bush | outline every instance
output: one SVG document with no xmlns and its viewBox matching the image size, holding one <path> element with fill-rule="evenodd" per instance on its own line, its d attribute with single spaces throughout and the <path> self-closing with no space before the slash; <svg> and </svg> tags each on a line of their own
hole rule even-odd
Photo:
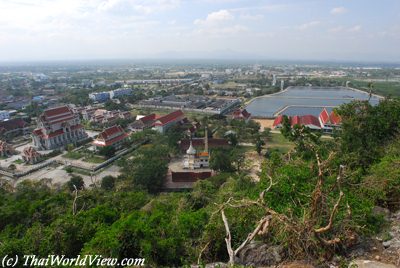
<svg viewBox="0 0 400 268">
<path fill-rule="evenodd" d="M 110 190 L 114 189 L 115 185 L 116 178 L 110 175 L 108 176 L 106 176 L 102 178 L 101 183 L 101 188 L 106 190 Z"/>
<path fill-rule="evenodd" d="M 80 176 L 75 175 L 68 181 L 67 185 L 70 191 L 74 191 L 75 190 L 75 186 L 78 190 L 82 190 L 84 187 L 84 182 L 82 177 Z"/>
</svg>

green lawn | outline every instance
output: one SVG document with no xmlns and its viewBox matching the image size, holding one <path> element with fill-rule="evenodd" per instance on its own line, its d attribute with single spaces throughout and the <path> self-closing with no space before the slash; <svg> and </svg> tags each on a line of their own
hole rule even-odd
<svg viewBox="0 0 400 268">
<path fill-rule="evenodd" d="M 67 170 L 68 169 L 72 171 L 72 173 L 76 173 L 77 174 L 89 176 L 91 175 L 90 172 L 79 168 L 72 167 L 68 166 L 70 167 L 65 167 L 64 170 Z"/>
<path fill-rule="evenodd" d="M 278 149 L 280 152 L 285 153 L 287 152 L 294 147 L 294 144 L 291 142 L 285 139 L 283 135 L 279 133 L 271 133 L 270 136 L 271 137 L 266 143 L 266 147 L 272 149 Z"/>
<path fill-rule="evenodd" d="M 82 158 L 83 156 L 80 152 L 76 151 L 70 151 L 72 152 L 67 152 L 67 153 L 63 155 L 63 157 L 76 160 Z"/>
<path fill-rule="evenodd" d="M 18 164 L 22 164 L 25 162 L 21 159 L 16 159 L 18 160 L 16 160 L 12 162 Z"/>
<path fill-rule="evenodd" d="M 102 157 L 94 155 L 95 156 L 86 157 L 83 161 L 91 163 L 101 163 L 105 161 L 106 160 Z"/>
</svg>

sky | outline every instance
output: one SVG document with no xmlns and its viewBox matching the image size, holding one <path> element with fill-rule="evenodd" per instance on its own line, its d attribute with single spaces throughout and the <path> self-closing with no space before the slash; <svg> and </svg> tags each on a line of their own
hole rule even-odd
<svg viewBox="0 0 400 268">
<path fill-rule="evenodd" d="M 361 61 L 400 62 L 400 0 L 394 0 L 291 0 L 122 0 L 0 0 L 0 61 L 123 59 L 191 58 L 208 59 L 216 58 L 229 59 L 322 60 L 343 61 Z"/>
</svg>

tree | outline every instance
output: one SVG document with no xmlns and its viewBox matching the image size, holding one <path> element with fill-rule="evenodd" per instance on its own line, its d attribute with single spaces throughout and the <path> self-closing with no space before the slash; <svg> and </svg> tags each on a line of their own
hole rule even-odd
<svg viewBox="0 0 400 268">
<path fill-rule="evenodd" d="M 106 146 L 99 149 L 99 154 L 105 156 L 106 158 L 110 158 L 114 156 L 116 151 L 114 147 L 112 146 Z"/>
<path fill-rule="evenodd" d="M 231 152 L 229 150 L 221 149 L 216 149 L 211 152 L 210 161 L 210 166 L 213 170 L 229 172 L 234 170 L 232 166 Z"/>
<path fill-rule="evenodd" d="M 262 150 L 263 145 L 265 145 L 265 143 L 261 138 L 257 138 L 256 141 L 255 145 L 257 153 L 260 155 Z"/>
<path fill-rule="evenodd" d="M 106 176 L 102 178 L 101 183 L 101 188 L 106 190 L 110 190 L 114 189 L 115 185 L 116 178 L 110 175 L 108 176 Z"/>
<path fill-rule="evenodd" d="M 233 146 L 236 146 L 238 143 L 238 139 L 236 133 L 232 132 L 230 132 L 230 133 L 226 135 L 226 139 L 227 138 L 229 143 Z"/>
<path fill-rule="evenodd" d="M 400 127 L 400 99 L 386 99 L 379 102 L 379 104 L 374 106 L 366 101 L 354 101 L 348 104 L 342 105 L 337 111 L 342 118 L 342 123 L 341 130 L 338 134 L 341 148 L 341 152 L 347 162 L 352 166 L 358 166 L 365 170 L 373 163 L 383 155 L 383 151 L 384 145 L 389 143 L 399 133 Z"/>
<path fill-rule="evenodd" d="M 74 149 L 74 145 L 72 144 L 68 144 L 67 147 L 67 151 L 70 152 Z"/>
<path fill-rule="evenodd" d="M 84 182 L 82 177 L 77 175 L 73 175 L 69 181 L 68 181 L 67 185 L 71 192 L 75 190 L 75 186 L 78 190 L 82 190 L 84 187 Z"/>
<path fill-rule="evenodd" d="M 238 172 L 240 172 L 243 165 L 245 161 L 245 156 L 241 151 L 237 149 L 233 149 L 231 152 L 231 160 L 234 165 L 235 165 L 237 173 Z"/>
<path fill-rule="evenodd" d="M 142 187 L 152 193 L 158 192 L 163 186 L 164 181 L 167 173 L 169 160 L 168 157 L 168 148 L 164 145 L 147 145 L 149 146 L 144 146 L 137 150 L 133 159 L 128 160 L 124 170 L 125 174 L 132 179 L 135 186 Z"/>
</svg>

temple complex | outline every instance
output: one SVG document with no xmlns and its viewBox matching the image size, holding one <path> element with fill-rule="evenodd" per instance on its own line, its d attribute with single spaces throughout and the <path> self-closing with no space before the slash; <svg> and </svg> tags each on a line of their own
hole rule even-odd
<svg viewBox="0 0 400 268">
<path fill-rule="evenodd" d="M 32 134 L 35 147 L 44 150 L 56 149 L 62 147 L 68 144 L 75 144 L 79 141 L 88 137 L 83 127 L 80 123 L 80 119 L 78 113 L 74 112 L 72 108 L 66 105 L 59 107 L 45 110 L 38 118 L 38 128 L 35 129 Z"/>
<path fill-rule="evenodd" d="M 192 139 L 190 139 L 190 145 L 187 151 L 186 150 L 186 155 L 183 162 L 183 165 L 185 169 L 189 169 L 191 170 L 203 168 L 208 168 L 209 166 L 209 161 L 208 140 L 208 133 L 207 128 L 206 126 L 205 132 L 204 145 L 205 143 L 204 151 L 202 152 L 197 153 L 197 151 L 193 146 Z"/>
</svg>

